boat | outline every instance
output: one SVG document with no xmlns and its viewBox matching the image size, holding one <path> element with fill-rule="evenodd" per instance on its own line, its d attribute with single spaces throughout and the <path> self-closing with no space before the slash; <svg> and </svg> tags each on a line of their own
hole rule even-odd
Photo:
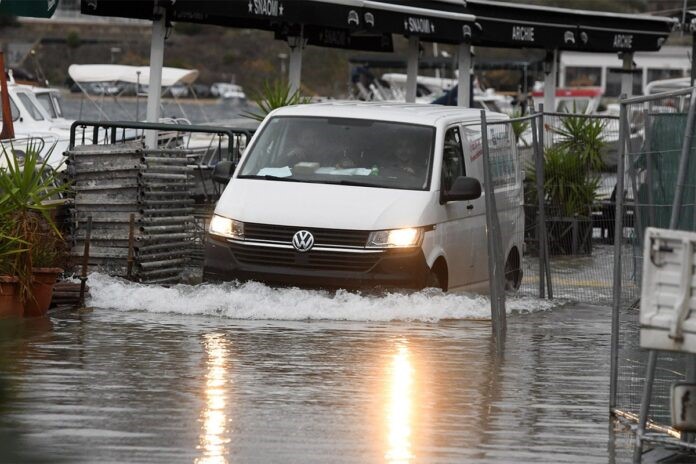
<svg viewBox="0 0 696 464">
<path fill-rule="evenodd" d="M 35 146 L 41 146 L 43 155 L 48 157 L 47 163 L 50 167 L 61 169 L 63 165 L 63 153 L 69 147 L 70 133 L 69 126 L 71 122 L 62 117 L 53 118 L 52 115 L 36 97 L 36 87 L 16 83 L 10 71 L 7 85 L 15 136 L 17 140 L 13 141 L 13 146 L 22 140 L 41 139 L 41 143 Z M 49 99 L 53 101 L 52 92 L 60 92 L 55 89 L 44 91 L 49 95 Z"/>
</svg>

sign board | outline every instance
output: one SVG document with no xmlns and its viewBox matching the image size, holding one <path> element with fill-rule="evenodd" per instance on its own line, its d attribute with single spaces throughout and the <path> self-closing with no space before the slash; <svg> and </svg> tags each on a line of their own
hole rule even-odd
<svg viewBox="0 0 696 464">
<path fill-rule="evenodd" d="M 53 16 L 58 4 L 58 0 L 0 0 L 0 14 L 25 17 L 49 18 Z"/>
<path fill-rule="evenodd" d="M 694 269 L 696 262 L 696 233 L 681 231 L 652 228 L 646 229 L 643 257 L 643 270 L 640 315 L 640 343 L 642 348 L 661 350 L 696 353 L 696 307 Z"/>
</svg>

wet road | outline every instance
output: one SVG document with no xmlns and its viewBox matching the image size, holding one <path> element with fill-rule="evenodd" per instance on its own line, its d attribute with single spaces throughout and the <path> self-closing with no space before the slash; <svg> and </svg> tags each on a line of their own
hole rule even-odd
<svg viewBox="0 0 696 464">
<path fill-rule="evenodd" d="M 495 353 L 489 322 L 477 320 L 489 311 L 483 298 L 426 294 L 381 297 L 266 289 L 260 286 L 152 290 L 97 278 L 93 311 L 59 313 L 12 330 L 16 336 L 2 338 L 0 350 L 11 394 L 0 419 L 0 430 L 18 432 L 22 456 L 0 455 L 7 463 L 27 459 L 30 452 L 53 462 L 61 457 L 66 462 L 331 463 L 588 463 L 629 462 L 630 449 L 627 435 L 619 435 L 615 451 L 610 444 L 607 408 L 608 392 L 610 312 L 605 308 L 550 307 L 539 301 L 513 299 L 505 353 Z M 330 318 L 343 320 L 317 320 L 325 307 Z"/>
</svg>

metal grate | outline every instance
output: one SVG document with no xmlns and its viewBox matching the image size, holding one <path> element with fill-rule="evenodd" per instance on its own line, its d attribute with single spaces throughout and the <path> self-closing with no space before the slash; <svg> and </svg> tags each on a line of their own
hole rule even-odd
<svg viewBox="0 0 696 464">
<path fill-rule="evenodd" d="M 259 240 L 291 243 L 294 234 L 300 230 L 308 230 L 314 235 L 316 246 L 340 246 L 365 247 L 370 231 L 331 229 L 275 225 L 245 223 L 244 228 L 245 238 L 249 240 Z"/>
<path fill-rule="evenodd" d="M 300 253 L 289 249 L 230 244 L 231 249 L 237 261 L 246 265 L 262 265 L 267 266 L 269 262 L 275 265 L 297 269 L 346 271 L 359 272 L 368 272 L 377 264 L 383 253 L 355 253 L 320 251 L 311 251 L 307 253 Z"/>
</svg>

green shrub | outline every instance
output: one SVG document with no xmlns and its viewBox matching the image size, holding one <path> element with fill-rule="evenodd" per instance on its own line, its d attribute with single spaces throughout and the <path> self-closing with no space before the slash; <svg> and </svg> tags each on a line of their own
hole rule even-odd
<svg viewBox="0 0 696 464">
<path fill-rule="evenodd" d="M 306 104 L 310 102 L 311 98 L 301 96 L 300 91 L 292 92 L 288 84 L 281 81 L 276 81 L 272 83 L 266 81 L 261 90 L 253 93 L 250 99 L 260 108 L 258 113 L 245 112 L 244 116 L 260 122 L 264 120 L 267 115 L 277 108 L 294 105 Z"/>
</svg>

